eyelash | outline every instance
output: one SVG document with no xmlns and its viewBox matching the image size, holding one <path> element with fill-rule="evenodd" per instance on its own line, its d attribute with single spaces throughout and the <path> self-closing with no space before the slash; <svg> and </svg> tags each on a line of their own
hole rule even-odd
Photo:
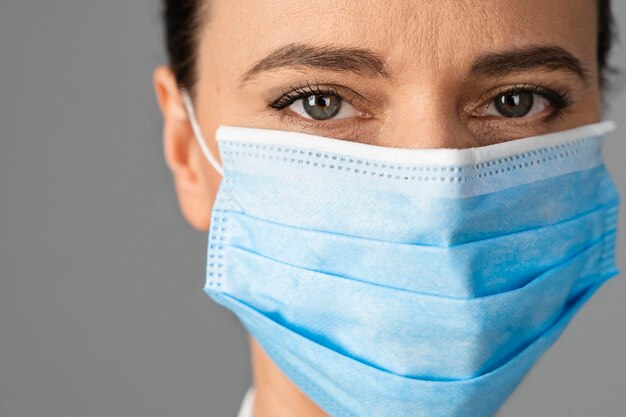
<svg viewBox="0 0 626 417">
<path fill-rule="evenodd" d="M 545 87 L 541 84 L 534 84 L 530 85 L 526 83 L 505 88 L 501 88 L 485 102 L 491 103 L 498 97 L 511 93 L 518 94 L 527 92 L 540 95 L 549 101 L 555 110 L 546 119 L 553 119 L 562 116 L 563 110 L 572 104 L 569 98 L 567 89 L 553 89 Z M 332 87 L 321 87 L 315 82 L 312 86 L 308 81 L 305 86 L 290 87 L 290 91 L 283 91 L 283 95 L 273 102 L 269 103 L 269 107 L 279 112 L 288 107 L 298 100 L 313 95 L 332 95 L 353 105 L 353 97 L 349 98 L 345 97 Z"/>
<path fill-rule="evenodd" d="M 290 87 L 291 90 L 287 92 L 283 90 L 283 95 L 273 102 L 268 105 L 275 110 L 279 111 L 289 106 L 299 99 L 314 95 L 330 95 L 335 96 L 353 105 L 353 97 L 348 98 L 339 93 L 338 90 L 332 87 L 321 87 L 316 83 L 312 85 L 308 82 L 307 82 L 306 86 Z"/>
<path fill-rule="evenodd" d="M 548 100 L 553 108 L 553 112 L 546 117 L 546 121 L 561 117 L 564 109 L 570 106 L 572 102 L 569 97 L 568 90 L 564 89 L 554 89 L 546 87 L 540 83 L 536 84 L 529 84 L 526 83 L 504 88 L 499 88 L 497 92 L 486 101 L 489 104 L 493 102 L 496 98 L 506 94 L 511 94 L 530 93 L 539 95 Z"/>
</svg>

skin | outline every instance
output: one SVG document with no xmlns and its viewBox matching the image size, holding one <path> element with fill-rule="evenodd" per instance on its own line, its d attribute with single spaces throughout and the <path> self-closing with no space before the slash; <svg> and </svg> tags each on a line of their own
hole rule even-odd
<svg viewBox="0 0 626 417">
<path fill-rule="evenodd" d="M 211 150 L 220 160 L 214 134 L 219 124 L 296 131 L 384 146 L 414 148 L 466 148 L 559 131 L 598 121 L 602 118 L 596 51 L 596 4 L 595 0 L 422 0 L 403 0 L 371 2 L 348 0 L 242 0 L 236 1 L 212 0 L 210 22 L 204 25 L 199 36 L 198 82 L 195 89 L 194 102 L 200 126 Z M 171 171 L 183 216 L 196 229 L 208 232 L 213 203 L 221 178 L 204 157 L 194 137 L 174 75 L 167 66 L 155 69 L 153 80 L 157 98 L 163 117 L 164 157 Z M 275 49 L 292 42 L 305 42 L 315 45 L 353 46 L 372 49 L 380 55 L 393 79 L 302 67 L 277 69 L 264 72 L 240 86 L 240 78 L 252 65 Z M 299 416 L 314 417 L 327 416 L 281 372 L 251 335 L 250 344 L 254 384 L 257 389 L 253 417 Z M 573 54 L 586 68 L 588 79 L 586 83 L 570 72 L 545 68 L 514 72 L 496 77 L 475 77 L 468 74 L 473 60 L 481 54 L 522 48 L 531 45 L 558 45 Z M 322 121 L 309 119 L 295 112 L 296 105 L 279 112 L 267 106 L 291 87 L 309 84 L 340 86 L 339 92 L 354 92 L 365 98 L 341 106 L 349 117 Z M 540 111 L 522 118 L 510 118 L 494 115 L 492 102 L 499 90 L 519 84 L 536 85 L 565 92 L 571 103 L 558 117 L 550 117 L 555 107 L 538 95 L 535 100 Z"/>
</svg>

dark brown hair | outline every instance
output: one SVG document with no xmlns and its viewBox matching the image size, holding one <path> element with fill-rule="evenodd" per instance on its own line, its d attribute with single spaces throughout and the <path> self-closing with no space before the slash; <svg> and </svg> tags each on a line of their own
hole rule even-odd
<svg viewBox="0 0 626 417">
<path fill-rule="evenodd" d="M 165 37 L 170 65 L 180 86 L 192 91 L 197 80 L 196 68 L 198 35 L 202 26 L 210 22 L 210 0 L 163 0 L 163 11 L 162 15 L 165 27 Z M 610 52 L 617 35 L 610 0 L 598 0 L 598 33 L 597 56 L 600 73 L 600 87 L 606 87 L 611 75 L 617 73 L 616 69 L 609 64 Z"/>
</svg>

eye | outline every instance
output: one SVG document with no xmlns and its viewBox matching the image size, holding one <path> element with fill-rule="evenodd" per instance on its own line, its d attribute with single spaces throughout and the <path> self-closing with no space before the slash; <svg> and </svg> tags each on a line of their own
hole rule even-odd
<svg viewBox="0 0 626 417">
<path fill-rule="evenodd" d="M 333 95 L 318 95 L 316 94 L 297 99 L 289 108 L 296 113 L 305 118 L 310 118 L 318 120 L 342 119 L 357 116 L 359 112 L 350 104 L 344 101 L 341 97 Z"/>
<path fill-rule="evenodd" d="M 349 99 L 345 99 L 335 88 L 329 87 L 321 87 L 317 85 L 312 85 L 308 84 L 303 87 L 293 88 L 290 92 L 286 93 L 275 101 L 268 105 L 278 111 L 282 111 L 287 108 L 291 111 L 306 119 L 323 121 L 334 119 L 345 119 L 353 117 L 360 117 L 365 115 L 354 107 Z"/>
<path fill-rule="evenodd" d="M 565 93 L 560 93 L 555 91 L 544 89 L 539 86 L 534 86 L 530 87 L 525 87 L 501 93 L 490 101 L 483 109 L 482 115 L 503 118 L 521 118 L 545 112 L 546 109 L 553 108 L 557 111 L 567 106 L 567 102 L 565 98 Z"/>
<path fill-rule="evenodd" d="M 518 118 L 542 112 L 546 108 L 550 105 L 547 99 L 529 92 L 510 92 L 497 97 L 491 102 L 487 106 L 485 110 L 485 115 L 497 116 L 509 118 Z"/>
</svg>

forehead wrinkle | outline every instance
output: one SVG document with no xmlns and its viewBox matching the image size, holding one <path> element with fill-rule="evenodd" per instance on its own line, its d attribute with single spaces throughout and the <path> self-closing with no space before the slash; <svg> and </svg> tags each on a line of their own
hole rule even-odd
<svg viewBox="0 0 626 417">
<path fill-rule="evenodd" d="M 402 2 L 395 20 L 397 24 L 389 28 L 399 41 L 390 48 L 391 60 L 395 67 L 404 66 L 402 78 L 409 77 L 414 78 L 416 73 L 426 72 L 440 76 L 447 74 L 457 78 L 461 72 L 469 71 L 472 61 L 481 53 L 494 51 L 520 48 L 532 43 L 539 44 L 548 43 L 553 44 L 561 42 L 565 46 L 572 46 L 572 22 L 566 18 L 552 24 L 559 7 L 540 3 L 512 0 L 506 2 L 499 0 L 439 0 L 433 3 L 425 2 L 419 7 L 411 7 L 410 3 Z"/>
<path fill-rule="evenodd" d="M 405 71 L 415 73 L 429 72 L 439 74 L 452 73 L 456 75 L 462 66 L 468 66 L 476 51 L 472 51 L 479 45 L 488 47 L 496 42 L 498 32 L 488 23 L 493 23 L 494 19 L 502 20 L 502 16 L 497 17 L 497 12 L 489 8 L 476 7 L 477 2 L 473 0 L 439 0 L 435 2 L 422 2 L 418 8 L 414 2 L 401 2 L 402 6 L 398 8 L 397 14 L 392 20 L 398 23 L 389 26 L 396 40 L 390 50 L 396 56 L 393 60 L 395 65 L 405 67 Z M 484 1 L 478 2 L 484 6 Z"/>
<path fill-rule="evenodd" d="M 321 8 L 317 2 L 304 7 L 294 7 L 293 3 L 285 4 L 285 8 L 272 15 L 267 24 L 259 30 L 268 36 L 272 36 L 273 40 L 270 46 L 262 48 L 269 53 L 290 44 L 307 44 L 317 48 L 332 47 L 349 47 L 361 49 L 370 49 L 385 60 L 389 43 L 394 41 L 389 36 L 388 21 L 382 13 L 389 13 L 389 8 L 383 7 L 377 3 L 368 2 L 358 9 L 360 13 L 356 13 L 356 2 L 346 2 L 336 7 Z M 247 57 L 241 61 L 249 65 L 254 61 Z M 299 36 L 292 36 L 295 27 L 297 27 Z M 385 70 L 391 74 L 393 69 L 385 65 Z M 255 53 L 254 57 L 258 59 L 263 57 Z M 319 28 L 328 28 L 328 30 L 316 30 Z M 353 58 L 358 59 L 358 55 Z"/>
<path fill-rule="evenodd" d="M 270 7 L 262 1 L 242 0 L 245 7 L 233 8 L 239 18 L 237 23 L 250 27 L 251 16 L 263 23 L 252 30 L 242 30 L 248 47 L 232 52 L 241 54 L 240 62 L 251 63 L 250 57 L 259 57 L 254 51 L 259 39 L 267 39 L 267 51 L 289 42 L 297 41 L 313 43 L 358 46 L 379 51 L 381 55 L 389 61 L 389 70 L 414 83 L 417 77 L 426 78 L 434 75 L 441 77 L 447 74 L 457 78 L 462 70 L 468 70 L 473 59 L 482 52 L 509 48 L 524 45 L 524 40 L 537 40 L 542 43 L 549 34 L 567 42 L 571 35 L 567 27 L 573 23 L 566 19 L 560 19 L 556 25 L 546 24 L 554 17 L 558 7 L 554 5 L 542 5 L 540 1 L 512 0 L 439 0 L 435 2 L 415 0 L 399 0 L 392 2 L 364 2 L 348 0 L 302 2 L 291 0 L 273 0 Z M 578 4 L 584 0 L 570 0 Z"/>
<path fill-rule="evenodd" d="M 458 54 L 450 52 L 449 46 L 453 47 L 452 51 L 456 51 L 459 47 L 456 41 L 452 40 L 449 28 L 451 16 L 447 11 L 436 7 L 410 7 L 406 6 L 399 11 L 399 16 L 393 19 L 398 23 L 389 27 L 390 37 L 394 39 L 393 44 L 389 47 L 390 60 L 393 64 L 393 68 L 408 80 L 449 72 L 451 67 L 457 66 L 456 60 Z"/>
</svg>

